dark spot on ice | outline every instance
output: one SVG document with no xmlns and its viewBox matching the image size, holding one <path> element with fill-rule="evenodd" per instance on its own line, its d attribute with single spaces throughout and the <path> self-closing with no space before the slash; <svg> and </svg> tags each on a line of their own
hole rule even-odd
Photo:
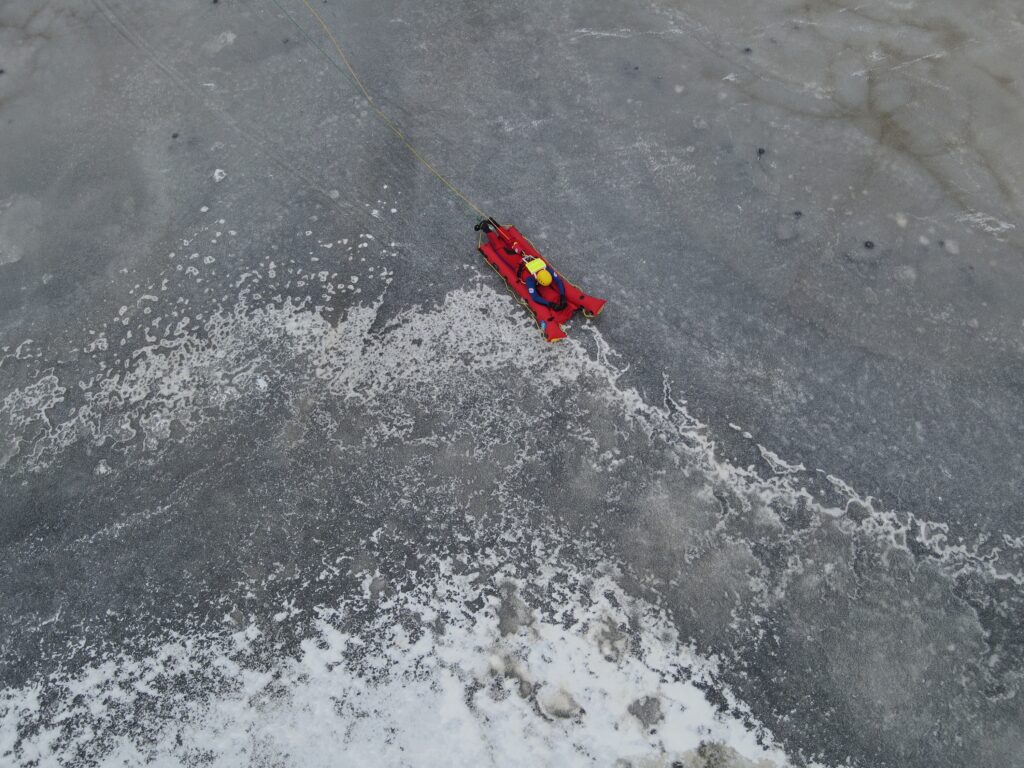
<svg viewBox="0 0 1024 768">
<path fill-rule="evenodd" d="M 650 728 L 661 721 L 664 717 L 659 699 L 653 696 L 644 696 L 633 701 L 628 707 L 628 712 L 638 719 L 646 728 Z"/>
<path fill-rule="evenodd" d="M 179 133 L 177 132 L 173 132 L 171 136 L 172 139 L 176 139 L 179 137 Z"/>
<path fill-rule="evenodd" d="M 718 712 L 723 713 L 728 712 L 728 702 L 721 690 L 712 685 L 700 682 L 694 681 L 697 687 L 703 691 L 706 699 Z"/>
<path fill-rule="evenodd" d="M 738 755 L 731 749 L 723 744 L 715 742 L 703 742 L 698 746 L 697 755 L 701 760 L 701 764 L 707 768 L 726 768 L 727 766 L 736 764 Z"/>
<path fill-rule="evenodd" d="M 218 4 L 219 0 L 212 0 L 213 5 L 214 4 Z"/>
<path fill-rule="evenodd" d="M 287 44 L 290 42 L 290 38 L 287 37 L 283 39 L 283 43 L 286 44 Z"/>
<path fill-rule="evenodd" d="M 864 242 L 864 247 L 869 250 L 874 248 L 875 246 L 874 242 L 869 240 Z"/>
<path fill-rule="evenodd" d="M 766 153 L 766 149 L 762 147 L 757 148 L 757 155 L 760 157 L 765 155 Z"/>
<path fill-rule="evenodd" d="M 476 693 L 484 688 L 484 684 L 475 680 L 466 685 L 464 699 L 466 705 L 471 711 L 475 711 L 476 707 L 474 700 Z"/>
<path fill-rule="evenodd" d="M 1 68 L 0 69 L 0 75 L 3 75 L 5 72 L 5 70 Z"/>
<path fill-rule="evenodd" d="M 501 601 L 498 607 L 499 630 L 502 636 L 514 634 L 522 627 L 533 623 L 532 613 L 526 603 L 520 599 L 512 585 L 503 585 L 501 592 Z"/>
<path fill-rule="evenodd" d="M 744 54 L 751 54 L 752 52 L 752 48 L 750 47 L 746 47 L 742 50 Z"/>
<path fill-rule="evenodd" d="M 640 69 L 639 66 L 634 66 L 634 71 L 636 71 Z"/>
<path fill-rule="evenodd" d="M 793 216 L 797 218 L 801 218 L 803 214 L 802 211 L 798 210 L 793 212 Z"/>
</svg>

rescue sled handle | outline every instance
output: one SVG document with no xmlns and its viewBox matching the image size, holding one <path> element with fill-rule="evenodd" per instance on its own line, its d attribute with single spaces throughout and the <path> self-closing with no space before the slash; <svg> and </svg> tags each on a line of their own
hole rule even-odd
<svg viewBox="0 0 1024 768">
<path fill-rule="evenodd" d="M 475 231 L 482 231 L 486 234 L 493 231 L 500 239 L 516 250 L 514 251 L 525 263 L 526 259 L 526 255 L 516 241 L 511 237 L 506 228 L 501 226 L 493 217 L 487 217 L 479 222 L 474 228 Z"/>
<path fill-rule="evenodd" d="M 485 234 L 491 231 L 495 231 L 503 239 L 510 242 L 508 235 L 504 231 L 500 224 L 492 217 L 488 216 L 477 223 L 474 227 L 474 231 L 483 231 Z"/>
</svg>

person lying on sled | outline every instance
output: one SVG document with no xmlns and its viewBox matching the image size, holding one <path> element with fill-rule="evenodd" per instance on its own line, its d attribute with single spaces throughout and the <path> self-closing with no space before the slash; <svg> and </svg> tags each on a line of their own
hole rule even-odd
<svg viewBox="0 0 1024 768">
<path fill-rule="evenodd" d="M 565 308 L 566 298 L 566 287 L 561 277 L 540 258 L 534 258 L 524 264 L 529 274 L 526 278 L 525 283 L 532 301 L 542 306 L 555 309 Z M 559 302 L 551 302 L 540 295 L 539 286 L 547 287 L 554 284 L 559 294 Z"/>
</svg>

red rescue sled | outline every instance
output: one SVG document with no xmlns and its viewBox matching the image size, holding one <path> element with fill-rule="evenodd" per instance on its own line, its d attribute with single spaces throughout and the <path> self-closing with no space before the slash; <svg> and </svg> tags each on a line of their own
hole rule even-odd
<svg viewBox="0 0 1024 768">
<path fill-rule="evenodd" d="M 559 341 L 567 336 L 562 327 L 579 309 L 588 317 L 595 317 L 603 310 L 606 300 L 587 295 L 563 277 L 513 225 L 501 226 L 492 218 L 479 222 L 474 229 L 482 233 L 477 246 L 488 262 L 503 279 L 509 288 L 532 313 L 547 341 Z M 549 285 L 542 285 L 532 278 L 543 267 L 554 278 Z"/>
</svg>

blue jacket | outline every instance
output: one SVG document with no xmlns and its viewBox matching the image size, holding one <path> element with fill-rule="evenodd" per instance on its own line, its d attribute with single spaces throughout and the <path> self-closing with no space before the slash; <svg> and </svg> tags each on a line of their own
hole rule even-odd
<svg viewBox="0 0 1024 768">
<path fill-rule="evenodd" d="M 526 278 L 526 283 L 530 296 L 531 300 L 542 306 L 551 308 L 556 306 L 556 303 L 548 301 L 541 296 L 538 290 L 539 284 L 535 276 L 531 275 Z M 546 267 L 552 276 L 553 280 L 552 284 L 556 287 L 559 293 L 559 303 L 564 303 L 565 299 L 565 286 L 560 276 L 550 267 Z"/>
</svg>

